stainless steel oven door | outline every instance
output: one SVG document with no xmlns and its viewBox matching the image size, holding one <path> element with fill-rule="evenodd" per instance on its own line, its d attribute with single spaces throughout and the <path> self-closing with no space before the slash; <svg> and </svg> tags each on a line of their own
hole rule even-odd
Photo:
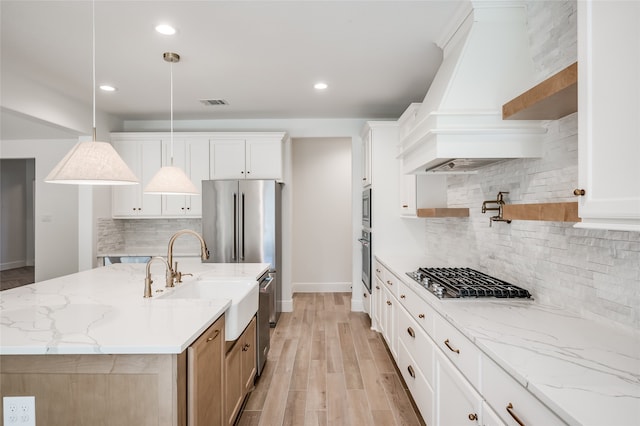
<svg viewBox="0 0 640 426">
<path fill-rule="evenodd" d="M 370 295 L 372 291 L 371 286 L 371 232 L 367 230 L 362 230 L 362 237 L 358 240 L 362 246 L 362 282 L 367 289 Z"/>
</svg>

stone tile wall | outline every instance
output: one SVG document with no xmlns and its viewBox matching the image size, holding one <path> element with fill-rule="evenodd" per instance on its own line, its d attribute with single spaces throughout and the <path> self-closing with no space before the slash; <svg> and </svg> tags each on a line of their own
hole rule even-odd
<svg viewBox="0 0 640 426">
<path fill-rule="evenodd" d="M 498 191 L 510 191 L 506 199 L 508 203 L 575 201 L 571 193 L 578 181 L 577 161 L 577 113 L 547 124 L 543 158 L 506 161 L 481 169 L 476 175 L 452 176 L 448 177 L 448 196 L 451 207 L 470 207 L 470 217 L 466 219 L 447 219 L 425 220 L 426 251 L 431 258 L 450 266 L 469 266 L 527 288 L 537 300 L 562 306 L 587 318 L 592 318 L 636 328 L 640 328 L 640 233 L 613 231 L 577 229 L 570 223 L 526 221 L 514 221 L 510 224 L 496 223 L 489 227 L 489 214 L 481 214 L 482 201 L 495 199 Z M 532 50 L 541 80 L 555 73 L 576 60 L 576 1 L 532 1 L 528 3 Z"/>
</svg>

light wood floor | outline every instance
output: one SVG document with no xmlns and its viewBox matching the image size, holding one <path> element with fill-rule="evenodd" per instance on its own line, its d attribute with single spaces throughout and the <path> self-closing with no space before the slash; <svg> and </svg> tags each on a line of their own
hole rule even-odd
<svg viewBox="0 0 640 426">
<path fill-rule="evenodd" d="M 0 272 L 0 290 L 4 290 L 13 288 L 28 284 L 34 283 L 34 266 L 27 266 L 25 267 L 17 268 L 1 271 Z"/>
<path fill-rule="evenodd" d="M 405 385 L 396 369 L 380 334 L 370 330 L 370 322 L 366 313 L 350 312 L 351 302 L 351 293 L 294 294 L 294 312 L 282 314 L 276 328 L 271 331 L 271 347 L 265 369 L 248 400 L 245 409 L 238 422 L 242 426 L 255 425 L 274 426 L 283 425 L 344 426 L 367 425 L 425 425 L 408 396 Z"/>
</svg>

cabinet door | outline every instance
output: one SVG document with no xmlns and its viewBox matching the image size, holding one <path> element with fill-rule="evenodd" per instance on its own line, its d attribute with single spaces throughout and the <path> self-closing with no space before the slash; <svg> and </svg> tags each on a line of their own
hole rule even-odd
<svg viewBox="0 0 640 426">
<path fill-rule="evenodd" d="M 417 212 L 416 197 L 416 175 L 409 175 L 401 174 L 400 181 L 400 214 L 403 216 L 408 216 L 415 217 Z"/>
<path fill-rule="evenodd" d="M 579 201 L 579 216 L 583 219 L 576 227 L 640 231 L 640 166 L 640 126 L 637 121 L 640 116 L 640 27 L 640 1 L 578 1 L 578 48 L 579 76 L 578 80 L 579 100 L 579 186 L 586 191 Z"/>
<path fill-rule="evenodd" d="M 195 342 L 187 349 L 188 361 L 188 402 L 187 417 L 189 426 L 214 426 L 223 424 L 223 378 L 224 352 L 224 316 L 218 320 Z"/>
<path fill-rule="evenodd" d="M 114 147 L 140 180 L 140 185 L 122 186 L 117 186 L 112 189 L 112 213 L 114 217 L 157 217 L 161 215 L 161 198 L 157 195 L 145 195 L 143 191 L 146 185 L 160 168 L 162 163 L 161 140 L 130 140 L 114 141 Z"/>
<path fill-rule="evenodd" d="M 202 180 L 209 180 L 209 141 L 205 139 L 203 140 L 174 140 L 174 165 L 181 168 L 199 190 L 201 190 Z M 202 209 L 201 194 L 192 196 L 176 195 L 163 195 L 162 216 L 178 217 L 182 216 L 193 217 L 201 217 Z M 169 165 L 171 156 L 169 140 L 163 140 L 163 165 Z"/>
<path fill-rule="evenodd" d="M 210 141 L 210 179 L 245 179 L 245 143 L 244 139 L 215 139 Z"/>
<path fill-rule="evenodd" d="M 436 392 L 438 400 L 437 410 L 438 426 L 479 425 L 482 405 L 482 399 L 466 380 L 447 359 L 440 355 L 438 358 L 438 392 Z"/>
<path fill-rule="evenodd" d="M 254 381 L 256 374 L 256 347 L 257 349 L 256 340 L 256 318 L 254 317 L 243 334 L 242 359 L 242 367 L 241 367 L 243 379 L 243 395 L 249 392 L 254 385 Z"/>
<path fill-rule="evenodd" d="M 363 186 L 371 185 L 372 181 L 372 173 L 371 169 L 372 157 L 372 130 L 369 128 L 363 137 L 362 142 L 362 175 L 363 173 L 362 182 Z"/>
<path fill-rule="evenodd" d="M 396 319 L 395 321 L 396 313 L 396 300 L 387 286 L 383 287 L 385 301 L 383 317 L 384 329 L 383 335 L 392 354 L 395 360 L 397 360 L 397 354 L 396 327 Z"/>
<path fill-rule="evenodd" d="M 373 290 L 374 294 L 375 301 L 374 312 L 375 326 L 378 332 L 384 335 L 384 320 L 383 322 L 384 315 L 383 313 L 385 308 L 383 286 L 381 280 L 376 276 Z"/>
<path fill-rule="evenodd" d="M 282 142 L 278 139 L 260 139 L 252 140 L 250 139 L 246 141 L 246 179 L 267 179 L 282 180 L 283 175 L 282 168 Z"/>
<path fill-rule="evenodd" d="M 242 368 L 241 341 L 238 341 L 228 354 L 227 352 L 225 362 L 225 422 L 229 425 L 233 425 L 237 413 L 241 405 L 243 398 L 243 382 L 241 372 Z"/>
<path fill-rule="evenodd" d="M 363 309 L 366 314 L 371 318 L 371 297 L 366 288 L 363 288 Z"/>
</svg>

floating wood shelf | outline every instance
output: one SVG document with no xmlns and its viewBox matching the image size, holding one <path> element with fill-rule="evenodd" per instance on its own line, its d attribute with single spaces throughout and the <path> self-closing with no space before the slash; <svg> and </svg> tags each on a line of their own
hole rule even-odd
<svg viewBox="0 0 640 426">
<path fill-rule="evenodd" d="M 577 62 L 568 67 L 530 89 L 507 103 L 503 105 L 502 113 L 503 119 L 516 120 L 556 120 L 577 111 Z"/>
<path fill-rule="evenodd" d="M 433 218 L 456 217 L 469 217 L 469 208 L 418 208 L 417 211 L 417 217 L 426 218 Z"/>
<path fill-rule="evenodd" d="M 505 204 L 503 207 L 503 218 L 510 220 L 526 220 L 549 221 L 576 222 L 582 221 L 578 216 L 578 202 L 562 202 L 560 203 L 519 204 Z"/>
</svg>

